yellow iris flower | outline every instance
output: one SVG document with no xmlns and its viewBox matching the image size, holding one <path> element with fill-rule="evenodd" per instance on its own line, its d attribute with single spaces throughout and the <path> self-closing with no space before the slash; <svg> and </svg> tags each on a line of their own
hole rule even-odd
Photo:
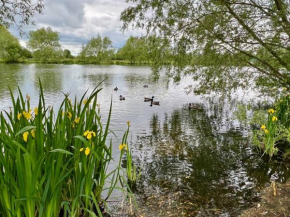
<svg viewBox="0 0 290 217">
<path fill-rule="evenodd" d="M 276 111 L 274 109 L 270 109 L 269 108 L 268 113 L 272 114 Z"/>
<path fill-rule="evenodd" d="M 86 147 L 85 152 L 85 154 L 86 156 L 90 154 L 90 148 Z M 81 148 L 80 151 L 81 152 L 85 149 L 83 148 Z"/>
<path fill-rule="evenodd" d="M 86 156 L 90 154 L 90 149 L 87 147 L 85 150 L 85 154 Z"/>
<path fill-rule="evenodd" d="M 273 116 L 272 119 L 273 122 L 277 121 L 279 119 L 275 116 Z"/>
<path fill-rule="evenodd" d="M 31 114 L 29 112 L 23 111 L 23 116 L 28 120 L 32 119 L 31 118 Z"/>
<path fill-rule="evenodd" d="M 84 132 L 84 136 L 89 140 L 94 136 L 95 138 L 96 134 L 94 131 L 88 131 L 88 130 Z"/>
<path fill-rule="evenodd" d="M 121 144 L 120 143 L 119 148 L 120 151 L 124 149 L 125 150 L 127 150 L 127 145 L 125 144 Z"/>
<path fill-rule="evenodd" d="M 266 129 L 266 127 L 267 126 L 263 125 L 261 127 L 262 130 Z"/>
<path fill-rule="evenodd" d="M 264 130 L 265 134 L 268 134 L 270 132 L 266 129 Z"/>
</svg>

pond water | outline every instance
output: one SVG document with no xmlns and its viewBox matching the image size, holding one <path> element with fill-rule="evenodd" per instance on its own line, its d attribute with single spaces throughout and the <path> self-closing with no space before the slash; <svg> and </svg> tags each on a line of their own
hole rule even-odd
<svg viewBox="0 0 290 217">
<path fill-rule="evenodd" d="M 119 155 L 118 145 L 127 126 L 127 121 L 131 122 L 129 141 L 133 151 L 133 159 L 135 164 L 143 170 L 134 192 L 143 212 L 148 216 L 237 216 L 240 212 L 259 200 L 259 191 L 268 183 L 272 174 L 278 172 L 280 182 L 285 181 L 290 172 L 284 163 L 274 161 L 263 160 L 257 150 L 252 146 L 249 137 L 250 129 L 236 120 L 234 116 L 237 104 L 241 100 L 248 101 L 255 98 L 255 93 L 251 92 L 246 94 L 241 91 L 232 94 L 230 99 L 214 94 L 207 96 L 196 96 L 192 93 L 186 94 L 186 87 L 195 84 L 190 77 L 184 77 L 178 84 L 170 82 L 164 74 L 157 82 L 151 75 L 151 71 L 149 67 L 77 65 L 43 65 L 31 64 L 27 65 L 17 64 L 6 65 L 0 63 L 0 109 L 10 110 L 11 102 L 8 85 L 16 95 L 18 85 L 24 94 L 29 94 L 31 98 L 31 104 L 36 106 L 39 93 L 39 78 L 42 82 L 48 105 L 58 106 L 63 99 L 63 93 L 70 93 L 72 99 L 76 95 L 78 100 L 87 89 L 92 90 L 101 81 L 106 79 L 101 85 L 102 90 L 98 97 L 104 121 L 108 113 L 111 99 L 113 103 L 113 112 L 111 120 L 111 128 L 120 140 L 112 136 L 114 143 L 114 158 Z M 155 100 L 160 102 L 160 106 L 149 106 L 150 102 L 144 102 L 143 98 L 155 96 Z M 202 109 L 188 110 L 188 103 L 196 103 L 202 106 Z M 119 101 L 119 95 L 125 96 L 125 101 Z M 144 83 L 150 87 L 144 88 Z M 113 90 L 117 86 L 117 93 Z"/>
</svg>

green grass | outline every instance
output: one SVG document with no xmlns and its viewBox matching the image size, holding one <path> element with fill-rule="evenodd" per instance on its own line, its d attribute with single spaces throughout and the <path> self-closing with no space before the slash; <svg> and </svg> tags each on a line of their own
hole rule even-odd
<svg viewBox="0 0 290 217">
<path fill-rule="evenodd" d="M 112 160 L 112 140 L 108 142 L 109 128 L 112 109 L 112 101 L 106 124 L 101 123 L 100 111 L 97 105 L 97 95 L 101 90 L 97 86 L 86 100 L 86 92 L 79 101 L 75 98 L 73 102 L 66 95 L 58 111 L 46 106 L 41 85 L 38 105 L 31 107 L 29 96 L 24 97 L 20 90 L 17 98 L 10 91 L 13 108 L 9 111 L 0 112 L 0 147 L 2 151 L 0 155 L 0 185 L 1 189 L 0 200 L 0 216 L 11 217 L 57 217 L 61 212 L 66 213 L 70 216 L 91 216 L 102 215 L 98 205 L 102 200 L 102 195 L 106 200 L 117 186 L 118 180 L 122 179 L 120 172 L 121 154 L 119 162 L 115 162 L 116 166 L 115 170 L 108 172 L 108 167 Z M 107 185 L 107 195 L 101 194 Z M 97 208 L 97 213 L 92 211 Z"/>
</svg>

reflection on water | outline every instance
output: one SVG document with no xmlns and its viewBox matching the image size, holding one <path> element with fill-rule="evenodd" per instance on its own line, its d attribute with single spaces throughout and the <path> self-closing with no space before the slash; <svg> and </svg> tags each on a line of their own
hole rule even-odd
<svg viewBox="0 0 290 217">
<path fill-rule="evenodd" d="M 281 181 L 285 181 L 285 177 L 289 177 L 290 174 L 286 165 L 276 162 L 263 161 L 257 152 L 252 147 L 247 139 L 236 133 L 229 132 L 223 133 L 213 130 L 212 123 L 217 120 L 209 118 L 205 110 L 192 110 L 180 109 L 174 111 L 170 114 L 166 114 L 163 120 L 156 115 L 152 116 L 150 124 L 151 132 L 147 135 L 139 134 L 134 144 L 135 152 L 135 162 L 143 169 L 142 177 L 136 189 L 136 193 L 144 203 L 148 205 L 149 216 L 163 216 L 169 212 L 172 216 L 181 216 L 183 211 L 185 216 L 189 216 L 198 214 L 206 216 L 218 215 L 235 216 L 239 214 L 241 210 L 250 207 L 253 202 L 258 200 L 259 190 L 268 182 L 271 175 L 276 171 L 280 172 L 279 177 Z M 167 204 L 169 206 L 164 211 L 164 200 L 170 201 L 168 194 L 175 197 L 170 199 L 175 203 Z M 164 198 L 164 192 L 166 192 L 166 198 Z"/>
<path fill-rule="evenodd" d="M 236 107 L 244 93 L 233 93 L 231 99 L 225 98 L 216 94 L 201 97 L 185 93 L 185 87 L 195 84 L 189 76 L 184 78 L 177 84 L 168 81 L 167 77 L 162 75 L 158 81 L 152 79 L 150 68 L 146 67 L 75 65 L 8 65 L 0 64 L 0 109 L 7 109 L 12 105 L 7 85 L 11 86 L 12 91 L 16 94 L 16 86 L 20 87 L 24 94 L 30 94 L 32 107 L 36 105 L 39 92 L 39 78 L 42 82 L 45 96 L 48 105 L 58 106 L 63 98 L 63 93 L 71 93 L 71 99 L 76 95 L 78 100 L 87 89 L 92 90 L 99 82 L 106 79 L 99 87 L 103 89 L 99 94 L 98 101 L 101 105 L 102 117 L 106 118 L 111 100 L 113 104 L 112 122 L 110 127 L 120 140 L 127 127 L 126 121 L 131 121 L 130 139 L 133 149 L 134 162 L 142 169 L 142 175 L 135 192 L 141 203 L 145 208 L 148 216 L 182 216 L 192 216 L 196 215 L 209 216 L 215 215 L 228 216 L 235 216 L 259 198 L 259 189 L 269 182 L 269 178 L 276 170 L 279 174 L 279 181 L 284 181 L 290 175 L 286 165 L 273 161 L 263 160 L 257 151 L 251 145 L 248 126 L 242 124 L 235 119 L 234 114 Z M 149 107 L 150 103 L 143 101 L 144 97 L 152 97 L 161 102 L 159 106 Z M 121 141 L 112 135 L 114 153 L 113 157 L 119 156 L 118 146 Z M 203 109 L 188 110 L 188 106 L 190 102 L 198 103 Z M 245 99 L 254 98 L 256 93 L 250 92 Z M 126 96 L 126 101 L 119 101 L 119 95 Z M 149 88 L 143 88 L 143 84 L 148 84 Z M 112 90 L 117 86 L 118 92 Z"/>
</svg>

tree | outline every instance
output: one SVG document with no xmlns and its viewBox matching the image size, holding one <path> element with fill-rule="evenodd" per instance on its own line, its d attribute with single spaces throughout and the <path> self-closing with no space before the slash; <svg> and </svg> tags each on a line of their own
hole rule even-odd
<svg viewBox="0 0 290 217">
<path fill-rule="evenodd" d="M 5 0 L 1 0 L 0 5 L 1 3 L 0 12 L 0 24 L 4 25 L 7 29 L 13 23 L 17 24 L 18 28 L 21 30 L 22 25 L 27 25 L 34 22 L 31 19 L 34 14 L 37 13 L 42 13 L 44 6 L 43 1 L 41 0 L 25 0 L 17 1 Z"/>
<path fill-rule="evenodd" d="M 206 1 L 194 0 L 186 0 L 182 1 L 176 0 L 169 1 L 141 0 L 128 0 L 135 3 L 121 13 L 121 18 L 124 22 L 123 28 L 126 29 L 131 23 L 134 27 L 145 28 L 149 34 L 156 34 L 163 38 L 168 40 L 172 44 L 177 56 L 181 54 L 186 54 L 191 56 L 185 65 L 190 65 L 195 78 L 200 81 L 200 90 L 204 92 L 211 89 L 228 88 L 236 87 L 242 85 L 246 85 L 254 80 L 256 84 L 262 87 L 273 86 L 290 86 L 290 63 L 289 59 L 290 53 L 290 23 L 289 19 L 290 15 L 290 5 L 288 1 L 284 0 L 266 0 L 262 1 L 252 0 L 210 0 Z M 177 70 L 173 76 L 178 76 L 181 70 Z M 202 70 L 195 70 L 204 66 Z M 178 60 L 174 64 L 178 64 Z"/>
<path fill-rule="evenodd" d="M 147 48 L 146 47 L 145 41 L 144 38 L 140 38 L 131 36 L 126 42 L 126 44 L 118 51 L 117 56 L 123 59 L 131 61 L 130 62 L 130 64 L 133 64 L 137 62 L 141 63 L 142 61 L 146 61 L 146 56 L 145 58 Z"/>
<path fill-rule="evenodd" d="M 63 52 L 64 59 L 65 58 L 73 58 L 73 56 L 72 56 L 70 51 L 67 49 L 66 48 Z"/>
<path fill-rule="evenodd" d="M 160 62 L 162 61 L 162 63 L 170 61 L 170 48 L 169 44 L 165 42 L 162 38 L 155 36 L 157 35 L 151 35 L 153 36 L 145 37 L 134 37 L 132 36 L 127 40 L 125 45 L 118 51 L 117 56 L 122 59 L 129 60 L 131 64 L 139 63 L 151 63 Z M 162 56 L 162 60 L 161 59 Z"/>
<path fill-rule="evenodd" d="M 82 46 L 82 50 L 79 55 L 82 58 L 86 59 L 95 60 L 99 62 L 101 62 L 109 60 L 113 54 L 112 43 L 112 41 L 107 37 L 102 38 L 99 34 L 97 38 L 92 38 L 87 44 Z"/>
<path fill-rule="evenodd" d="M 22 49 L 20 44 L 17 38 L 12 35 L 5 27 L 0 25 L 0 57 L 3 61 L 8 62 L 17 62 L 18 60 L 21 56 L 21 51 Z"/>
<path fill-rule="evenodd" d="M 59 36 L 58 32 L 54 31 L 49 27 L 47 28 L 42 28 L 35 31 L 30 31 L 29 34 L 29 40 L 27 45 L 33 52 L 33 57 L 37 60 L 42 62 L 57 61 L 62 55 L 61 44 L 60 46 L 59 40 Z"/>
</svg>

